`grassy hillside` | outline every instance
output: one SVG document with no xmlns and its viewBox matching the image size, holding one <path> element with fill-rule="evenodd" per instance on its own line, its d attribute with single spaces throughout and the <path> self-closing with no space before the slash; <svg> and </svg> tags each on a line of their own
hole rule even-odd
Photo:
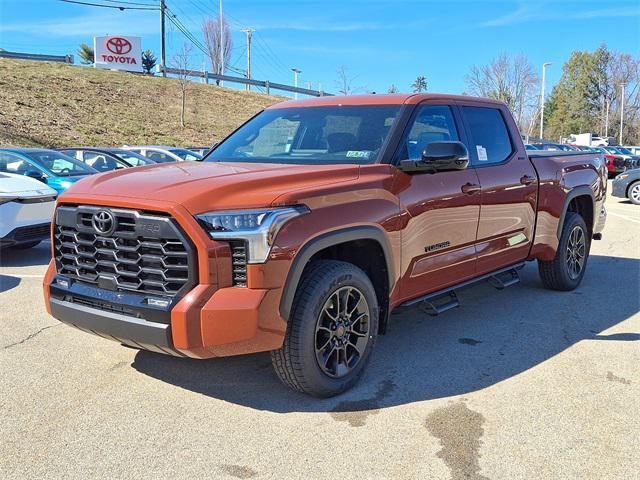
<svg viewBox="0 0 640 480">
<path fill-rule="evenodd" d="M 186 128 L 180 128 L 180 89 L 178 80 L 159 78 L 53 63 L 0 59 L 0 146 L 37 146 L 58 147 L 76 145 L 118 146 L 124 144 L 164 144 L 184 146 L 205 146 L 223 137 L 245 120 L 261 109 L 280 100 L 276 97 L 196 83 L 191 86 L 187 99 Z"/>
</svg>

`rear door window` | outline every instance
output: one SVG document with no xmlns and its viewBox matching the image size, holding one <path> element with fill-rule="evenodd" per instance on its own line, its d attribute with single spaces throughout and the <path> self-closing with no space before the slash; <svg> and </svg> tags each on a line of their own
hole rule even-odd
<svg viewBox="0 0 640 480">
<path fill-rule="evenodd" d="M 470 139 L 469 138 L 471 156 L 475 165 L 480 166 L 502 163 L 508 159 L 513 153 L 513 148 L 506 123 L 500 110 L 496 108 L 463 106 L 462 111 L 469 131 Z"/>
</svg>

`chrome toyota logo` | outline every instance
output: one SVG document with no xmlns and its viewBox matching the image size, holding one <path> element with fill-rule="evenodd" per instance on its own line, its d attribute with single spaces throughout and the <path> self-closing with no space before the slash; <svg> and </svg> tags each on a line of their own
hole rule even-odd
<svg viewBox="0 0 640 480">
<path fill-rule="evenodd" d="M 115 230 L 116 226 L 116 220 L 113 214 L 106 210 L 101 210 L 92 215 L 92 225 L 95 231 L 100 234 L 105 235 L 110 235 Z"/>
</svg>

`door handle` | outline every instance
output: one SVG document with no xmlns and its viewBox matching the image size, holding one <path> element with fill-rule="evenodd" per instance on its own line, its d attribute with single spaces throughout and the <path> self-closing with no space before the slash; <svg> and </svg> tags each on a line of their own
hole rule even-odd
<svg viewBox="0 0 640 480">
<path fill-rule="evenodd" d="M 536 178 L 528 175 L 523 175 L 520 179 L 520 183 L 523 185 L 528 185 L 535 182 L 536 180 Z"/>
<path fill-rule="evenodd" d="M 470 195 L 480 192 L 481 188 L 479 185 L 470 183 L 471 182 L 467 182 L 466 184 L 461 187 L 461 189 L 462 193 Z"/>
</svg>

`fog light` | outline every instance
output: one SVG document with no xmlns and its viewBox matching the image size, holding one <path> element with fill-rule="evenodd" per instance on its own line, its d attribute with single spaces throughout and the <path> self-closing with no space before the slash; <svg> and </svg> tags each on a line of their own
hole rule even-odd
<svg viewBox="0 0 640 480">
<path fill-rule="evenodd" d="M 151 306 L 159 307 L 164 308 L 168 306 L 170 302 L 169 300 L 158 299 L 154 298 L 147 298 L 147 303 Z"/>
<path fill-rule="evenodd" d="M 65 279 L 58 279 L 60 278 L 56 279 L 56 284 L 61 287 L 65 288 L 69 288 L 69 281 Z"/>
</svg>

